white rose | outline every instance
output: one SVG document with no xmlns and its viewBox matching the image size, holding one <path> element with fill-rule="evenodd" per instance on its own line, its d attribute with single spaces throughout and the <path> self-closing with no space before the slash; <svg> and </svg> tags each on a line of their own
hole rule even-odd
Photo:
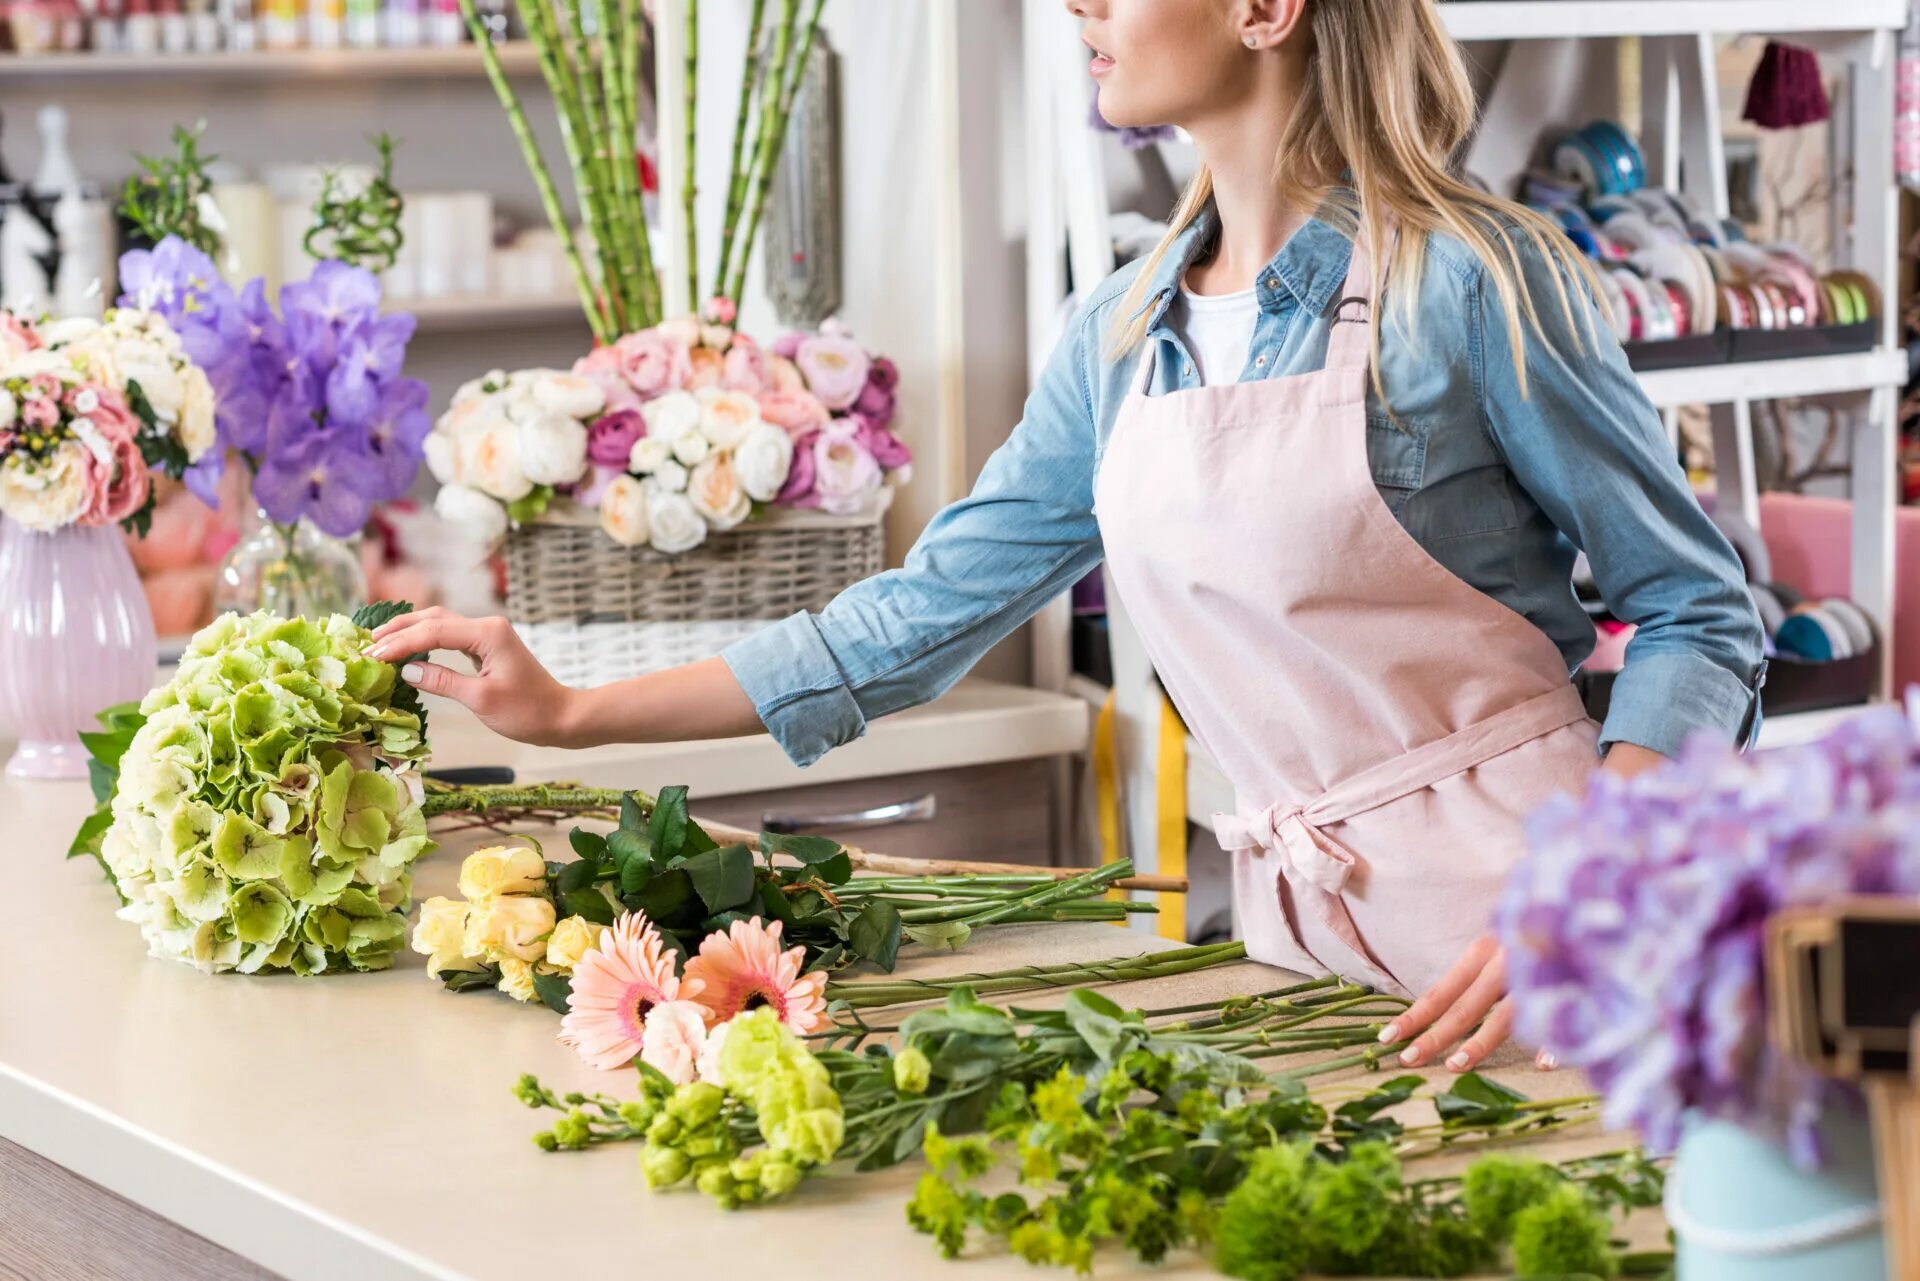
<svg viewBox="0 0 1920 1281">
<path fill-rule="evenodd" d="M 690 550 L 706 540 L 708 524 L 685 494 L 651 487 L 647 497 L 651 545 L 663 553 L 676 554 Z"/>
<path fill-rule="evenodd" d="M 653 470 L 651 479 L 656 487 L 674 493 L 683 493 L 688 486 L 689 474 L 687 468 L 674 459 L 668 458 Z"/>
<path fill-rule="evenodd" d="M 489 374 L 465 382 L 455 391 L 450 401 L 450 407 L 457 407 L 477 401 L 493 394 L 488 388 L 490 380 L 494 378 L 496 374 Z"/>
<path fill-rule="evenodd" d="M 94 413 L 99 407 L 100 402 L 98 394 L 94 389 L 89 387 L 82 390 L 73 398 L 72 405 L 76 412 L 84 415 Z"/>
<path fill-rule="evenodd" d="M 498 416 L 498 400 L 495 396 L 488 395 L 455 401 L 436 423 L 435 431 L 456 440 L 475 425 Z"/>
<path fill-rule="evenodd" d="M 41 327 L 39 332 L 44 345 L 49 348 L 71 346 L 82 343 L 101 331 L 105 327 L 97 319 L 76 316 L 53 321 Z"/>
<path fill-rule="evenodd" d="M 0 387 L 0 430 L 4 430 L 14 422 L 17 416 L 17 402 L 14 396 L 5 387 Z"/>
<path fill-rule="evenodd" d="M 426 437 L 423 443 L 424 458 L 432 475 L 443 485 L 460 483 L 460 478 L 454 438 L 436 429 Z"/>
<path fill-rule="evenodd" d="M 734 452 L 733 463 L 742 488 L 750 499 L 760 502 L 772 502 L 790 475 L 793 452 L 793 440 L 784 429 L 763 423 L 749 433 Z"/>
<path fill-rule="evenodd" d="M 161 423 L 171 426 L 179 421 L 186 394 L 184 381 L 165 354 L 141 339 L 131 339 L 115 345 L 113 359 L 119 373 L 117 386 L 136 384 Z"/>
<path fill-rule="evenodd" d="M 462 484 L 443 484 L 436 497 L 434 510 L 444 521 L 471 530 L 488 544 L 496 543 L 506 535 L 509 521 L 506 511 L 500 503 L 478 490 Z"/>
<path fill-rule="evenodd" d="M 179 421 L 176 428 L 180 443 L 186 450 L 190 461 L 198 461 L 214 444 L 216 437 L 215 402 L 210 382 L 202 370 L 190 366 L 183 373 L 185 391 Z"/>
<path fill-rule="evenodd" d="M 730 529 L 744 521 L 751 511 L 751 500 L 741 486 L 730 453 L 720 451 L 711 455 L 692 471 L 687 495 L 694 508 L 715 528 Z"/>
<path fill-rule="evenodd" d="M 762 422 L 756 398 L 749 393 L 708 388 L 698 396 L 701 406 L 700 428 L 709 441 L 718 448 L 729 449 L 736 447 L 754 427 Z"/>
<path fill-rule="evenodd" d="M 700 401 L 691 394 L 683 391 L 671 391 L 641 405 L 642 416 L 647 425 L 648 436 L 671 441 L 700 425 L 702 413 Z"/>
<path fill-rule="evenodd" d="M 8 365 L 6 371 L 7 377 L 25 379 L 41 374 L 50 374 L 62 383 L 72 384 L 84 381 L 65 352 L 42 349 L 24 352 Z"/>
<path fill-rule="evenodd" d="M 580 479 L 586 469 L 587 430 L 580 422 L 559 412 L 544 411 L 536 413 L 520 424 L 519 431 L 519 453 L 524 473 L 532 483 L 550 485 L 569 484 Z"/>
<path fill-rule="evenodd" d="M 545 371 L 535 378 L 532 385 L 533 400 L 547 410 L 578 420 L 590 419 L 605 407 L 605 396 L 599 386 L 588 378 L 555 371 Z"/>
<path fill-rule="evenodd" d="M 89 498 L 86 448 L 75 440 L 63 444 L 29 470 L 25 455 L 16 454 L 0 467 L 0 510 L 26 528 L 48 532 L 72 523 L 85 510 Z"/>
<path fill-rule="evenodd" d="M 650 533 L 648 495 L 642 482 L 630 476 L 622 475 L 614 478 L 600 500 L 600 527 L 615 541 L 626 546 L 637 546 L 646 542 Z"/>
<path fill-rule="evenodd" d="M 672 460 L 672 451 L 667 441 L 649 436 L 636 441 L 629 452 L 629 470 L 644 475 L 655 472 L 664 464 Z"/>
<path fill-rule="evenodd" d="M 706 436 L 697 430 L 684 433 L 672 442 L 672 456 L 683 465 L 690 468 L 695 467 L 708 457 L 711 447 Z"/>
<path fill-rule="evenodd" d="M 530 493 L 534 483 L 525 472 L 520 456 L 519 429 L 509 421 L 497 420 L 469 429 L 457 444 L 457 466 L 465 482 L 505 502 L 516 501 Z"/>
</svg>

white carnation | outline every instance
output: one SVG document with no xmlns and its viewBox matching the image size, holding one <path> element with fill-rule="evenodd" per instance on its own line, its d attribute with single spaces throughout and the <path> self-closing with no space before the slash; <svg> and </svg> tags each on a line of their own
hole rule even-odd
<svg viewBox="0 0 1920 1281">
<path fill-rule="evenodd" d="M 672 460 L 672 451 L 667 441 L 653 437 L 641 437 L 631 448 L 629 458 L 629 470 L 644 475 L 655 472 L 664 464 Z"/>
<path fill-rule="evenodd" d="M 702 411 L 700 401 L 689 392 L 673 391 L 642 404 L 641 411 L 649 436 L 671 441 L 700 426 Z"/>
<path fill-rule="evenodd" d="M 546 411 L 533 414 L 519 425 L 519 453 L 524 474 L 535 484 L 554 485 L 570 484 L 580 479 L 586 470 L 587 430 L 579 421 L 560 412 Z"/>
<path fill-rule="evenodd" d="M 651 546 L 665 554 L 677 554 L 690 550 L 706 540 L 708 524 L 685 494 L 662 489 L 656 485 L 650 486 L 647 498 L 647 508 Z"/>
<path fill-rule="evenodd" d="M 443 520 L 471 531 L 489 545 L 504 537 L 508 527 L 508 518 L 504 507 L 497 501 L 476 489 L 460 484 L 444 484 L 436 496 L 435 511 Z"/>
<path fill-rule="evenodd" d="M 649 535 L 649 501 L 645 485 L 634 477 L 622 475 L 613 480 L 602 497 L 600 507 L 600 527 L 615 541 L 625 546 L 637 546 L 647 542 Z"/>
<path fill-rule="evenodd" d="M 685 432 L 672 442 L 672 456 L 683 465 L 690 468 L 695 467 L 708 457 L 711 447 L 707 437 L 697 430 Z"/>
</svg>

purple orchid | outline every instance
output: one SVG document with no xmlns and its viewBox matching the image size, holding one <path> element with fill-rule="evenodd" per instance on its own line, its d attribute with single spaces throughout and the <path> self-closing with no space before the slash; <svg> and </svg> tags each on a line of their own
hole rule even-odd
<svg viewBox="0 0 1920 1281">
<path fill-rule="evenodd" d="M 371 514 L 373 473 L 361 444 L 349 428 L 318 429 L 302 433 L 291 445 L 274 453 L 254 478 L 254 496 L 259 505 L 275 523 L 290 525 L 305 517 L 324 532 L 340 538 L 361 532 Z"/>
</svg>

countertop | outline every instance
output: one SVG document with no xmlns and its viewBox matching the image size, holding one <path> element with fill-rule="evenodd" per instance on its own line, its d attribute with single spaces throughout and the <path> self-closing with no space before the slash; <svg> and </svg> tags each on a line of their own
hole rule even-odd
<svg viewBox="0 0 1920 1281">
<path fill-rule="evenodd" d="M 509 1095 L 516 1076 L 530 1070 L 556 1088 L 626 1092 L 629 1075 L 595 1073 L 555 1041 L 556 1017 L 492 993 L 446 994 L 408 950 L 390 972 L 317 978 L 214 976 L 149 956 L 136 928 L 114 917 L 115 899 L 91 860 L 62 861 L 71 834 L 91 805 L 84 784 L 0 782 L 5 890 L 0 926 L 10 964 L 0 990 L 0 1135 L 295 1281 L 645 1275 L 661 1266 L 685 1276 L 707 1261 L 729 1277 L 947 1276 L 929 1241 L 908 1229 L 902 1209 L 919 1168 L 815 1179 L 787 1204 L 727 1214 L 694 1193 L 648 1193 L 630 1144 L 574 1154 L 543 1154 L 529 1140 L 546 1122 Z M 957 957 L 936 958 L 909 947 L 901 971 L 924 974 L 1110 956 L 1159 946 L 1151 937 L 1099 925 L 988 929 Z M 1240 965 L 1116 990 L 1126 1004 L 1169 1004 L 1271 987 L 1273 975 Z M 453 891 L 460 859 L 476 840 L 462 833 L 417 868 L 416 899 Z M 1494 1074 L 1537 1098 L 1578 1093 L 1579 1081 L 1564 1072 L 1546 1079 L 1510 1052 Z M 1036 1276 L 1026 1263 L 992 1253 L 951 1274 L 972 1280 Z M 1210 1275 L 1191 1254 L 1151 1272 L 1162 1277 Z M 1102 1275 L 1130 1274 L 1134 1267 L 1116 1256 L 1099 1261 Z M 1586 1135 L 1558 1143 L 1599 1144 L 1604 1136 Z"/>
</svg>

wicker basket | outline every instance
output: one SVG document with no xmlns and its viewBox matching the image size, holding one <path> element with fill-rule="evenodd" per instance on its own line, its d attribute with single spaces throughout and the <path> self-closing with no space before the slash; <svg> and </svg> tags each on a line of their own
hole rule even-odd
<svg viewBox="0 0 1920 1281">
<path fill-rule="evenodd" d="M 892 493 L 884 488 L 867 511 L 850 517 L 776 507 L 765 519 L 727 531 L 713 531 L 701 547 L 672 557 L 649 548 L 623 548 L 599 529 L 594 513 L 559 504 L 538 522 L 511 531 L 506 543 L 508 615 L 534 652 L 562 682 L 574 685 L 598 684 L 707 657 L 759 627 L 802 610 L 820 610 L 844 588 L 884 568 L 884 518 Z"/>
</svg>

